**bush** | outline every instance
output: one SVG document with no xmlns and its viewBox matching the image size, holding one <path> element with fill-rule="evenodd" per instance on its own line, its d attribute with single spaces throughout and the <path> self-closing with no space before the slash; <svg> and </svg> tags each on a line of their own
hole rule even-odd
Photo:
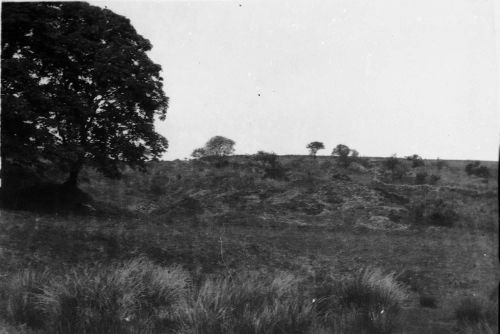
<svg viewBox="0 0 500 334">
<path fill-rule="evenodd" d="M 438 158 L 436 161 L 436 166 L 438 170 L 442 170 L 444 167 L 448 167 L 448 166 L 447 162 Z"/>
<path fill-rule="evenodd" d="M 391 172 L 392 178 L 393 180 L 397 179 L 401 180 L 406 173 L 407 169 L 407 167 L 395 156 L 397 155 L 393 155 L 385 160 L 383 163 L 384 167 Z"/>
<path fill-rule="evenodd" d="M 268 166 L 273 166 L 279 164 L 278 157 L 275 153 L 270 152 L 258 151 L 258 153 L 254 155 L 254 160 L 263 165 Z"/>
<path fill-rule="evenodd" d="M 350 148 L 346 145 L 342 144 L 339 144 L 334 148 L 332 152 L 332 156 L 337 158 L 338 163 L 343 167 L 346 168 L 353 162 L 355 162 L 358 158 L 359 160 L 359 153 L 355 150 Z"/>
<path fill-rule="evenodd" d="M 255 161 L 256 161 L 261 165 L 264 170 L 264 178 L 279 179 L 286 179 L 286 170 L 278 160 L 278 156 L 274 153 L 270 153 L 262 151 L 259 151 L 254 157 Z"/>
<path fill-rule="evenodd" d="M 436 185 L 441 178 L 439 175 L 431 174 L 429 178 L 429 179 L 428 183 L 432 185 Z"/>
<path fill-rule="evenodd" d="M 384 165 L 388 170 L 393 171 L 395 170 L 398 165 L 400 165 L 400 162 L 396 155 L 392 155 L 392 156 L 388 158 L 384 161 Z"/>
<path fill-rule="evenodd" d="M 370 168 L 371 167 L 371 163 L 369 158 L 367 157 L 356 157 L 355 159 L 354 157 L 354 162 L 355 162 L 366 168 Z"/>
<path fill-rule="evenodd" d="M 151 177 L 150 182 L 150 187 L 149 191 L 154 195 L 156 196 L 160 196 L 165 194 L 167 190 L 167 186 L 170 182 L 170 178 L 166 175 L 164 175 L 160 173 L 156 173 Z"/>
<path fill-rule="evenodd" d="M 426 181 L 428 174 L 425 172 L 419 172 L 416 174 L 415 183 L 417 185 L 421 185 L 426 183 Z"/>
<path fill-rule="evenodd" d="M 415 178 L 415 184 L 418 185 L 428 184 L 433 185 L 438 184 L 436 183 L 440 180 L 440 176 L 432 174 L 430 176 L 427 172 L 423 171 L 421 172 L 417 172 Z"/>
<path fill-rule="evenodd" d="M 419 155 L 415 154 L 414 155 L 406 157 L 406 159 L 412 162 L 412 168 L 415 168 L 425 166 L 424 160 L 419 156 Z"/>
<path fill-rule="evenodd" d="M 457 212 L 448 204 L 441 199 L 431 199 L 420 202 L 414 203 L 411 208 L 416 224 L 425 224 L 439 226 L 452 227 L 459 218 Z"/>
<path fill-rule="evenodd" d="M 468 176 L 473 175 L 486 179 L 490 177 L 490 173 L 489 169 L 485 166 L 481 166 L 479 161 L 475 161 L 471 163 L 469 163 L 465 166 L 465 170 Z"/>
</svg>

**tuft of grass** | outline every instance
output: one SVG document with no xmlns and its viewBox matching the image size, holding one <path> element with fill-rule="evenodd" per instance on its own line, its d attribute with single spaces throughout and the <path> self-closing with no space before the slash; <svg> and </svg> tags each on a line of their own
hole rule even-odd
<svg viewBox="0 0 500 334">
<path fill-rule="evenodd" d="M 419 298 L 419 302 L 422 307 L 433 308 L 437 308 L 437 301 L 435 297 L 427 295 L 421 295 Z"/>
<path fill-rule="evenodd" d="M 31 328 L 41 328 L 48 333 L 151 333 L 168 330 L 176 327 L 178 322 L 176 312 L 178 306 L 184 299 L 187 292 L 188 275 L 178 267 L 163 268 L 144 259 L 140 258 L 119 265 L 76 268 L 64 276 L 54 275 L 50 277 L 23 274 L 24 282 L 7 290 L 11 296 L 9 300 L 10 320 L 16 325 L 24 323 Z M 16 281 L 19 277 L 13 277 L 12 282 Z"/>
<path fill-rule="evenodd" d="M 380 268 L 365 268 L 349 279 L 339 282 L 332 281 L 323 283 L 314 291 L 317 298 L 315 309 L 320 320 L 333 329 L 335 333 L 377 333 L 384 334 L 393 332 L 399 324 L 402 303 L 407 297 L 406 290 L 402 284 L 397 281 L 394 273 L 384 274 Z"/>
<path fill-rule="evenodd" d="M 298 281 L 288 273 L 279 273 L 273 276 L 260 273 L 251 272 L 233 277 L 210 279 L 204 282 L 192 298 L 181 311 L 183 322 L 181 333 L 209 334 L 232 333 L 304 333 L 313 324 L 312 303 L 304 300 L 298 292 Z"/>
<path fill-rule="evenodd" d="M 406 289 L 396 279 L 394 273 L 384 274 L 380 268 L 367 268 L 358 272 L 355 277 L 344 282 L 342 286 L 338 297 L 340 305 L 345 309 L 355 310 L 356 323 L 365 328 L 371 333 L 392 333 L 397 326 L 399 322 L 401 307 L 402 303 L 407 297 Z"/>
<path fill-rule="evenodd" d="M 497 303 L 492 302 L 479 297 L 469 297 L 462 299 L 460 303 L 455 310 L 455 316 L 460 326 L 469 325 L 478 325 L 486 323 L 489 324 L 493 324 L 497 323 L 498 312 L 498 308 Z"/>
<path fill-rule="evenodd" d="M 16 274 L 6 283 L 2 287 L 1 292 L 1 296 L 4 301 L 2 305 L 3 311 L 8 321 L 15 324 L 25 325 L 31 328 L 38 329 L 43 327 L 44 319 L 37 302 L 37 298 L 42 292 L 42 286 L 49 281 L 49 275 L 47 271 L 42 272 L 31 270 L 25 270 Z"/>
<path fill-rule="evenodd" d="M 477 323 L 467 324 L 463 327 L 459 329 L 458 333 L 461 334 L 497 334 L 498 332 L 498 328 L 492 325 L 487 322 L 482 321 Z"/>
</svg>

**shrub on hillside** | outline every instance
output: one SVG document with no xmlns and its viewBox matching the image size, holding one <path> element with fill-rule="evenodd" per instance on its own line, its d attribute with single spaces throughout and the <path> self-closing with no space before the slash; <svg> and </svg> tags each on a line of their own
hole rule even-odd
<svg viewBox="0 0 500 334">
<path fill-rule="evenodd" d="M 451 205 L 446 203 L 443 199 L 431 199 L 413 203 L 411 208 L 416 224 L 426 224 L 431 225 L 448 227 L 452 227 L 458 219 L 458 214 Z"/>
<path fill-rule="evenodd" d="M 350 148 L 346 145 L 342 144 L 338 144 L 333 150 L 331 155 L 336 158 L 339 165 L 345 168 L 349 167 L 350 164 L 355 161 L 359 158 L 359 153 L 355 150 Z"/>
<path fill-rule="evenodd" d="M 441 178 L 439 175 L 432 174 L 429 176 L 428 183 L 431 185 L 436 185 Z"/>
<path fill-rule="evenodd" d="M 160 173 L 156 173 L 151 177 L 150 182 L 150 187 L 149 191 L 154 195 L 156 196 L 160 196 L 165 194 L 167 190 L 167 186 L 170 182 L 170 178 L 166 175 Z"/>
<path fill-rule="evenodd" d="M 438 170 L 442 170 L 443 168 L 448 167 L 448 163 L 445 161 L 438 158 L 436 161 L 436 167 Z"/>
<path fill-rule="evenodd" d="M 233 154 L 235 150 L 234 148 L 235 142 L 228 138 L 221 136 L 214 136 L 208 140 L 204 147 L 195 149 L 192 153 L 191 156 L 196 159 L 202 159 L 210 163 L 217 168 L 226 167 L 229 163 L 227 157 Z"/>
<path fill-rule="evenodd" d="M 469 163 L 465 166 L 465 170 L 468 176 L 473 175 L 486 179 L 490 177 L 490 172 L 487 166 L 481 166 L 479 161 L 475 161 L 471 163 Z"/>
<path fill-rule="evenodd" d="M 357 163 L 366 168 L 370 168 L 371 167 L 371 163 L 369 158 L 367 157 L 360 157 L 358 156 L 354 158 L 354 162 Z"/>
<path fill-rule="evenodd" d="M 385 168 L 391 171 L 395 170 L 398 165 L 400 165 L 400 162 L 396 155 L 392 155 L 392 156 L 384 160 L 383 165 L 384 163 Z"/>
<path fill-rule="evenodd" d="M 406 157 L 407 160 L 411 161 L 412 165 L 412 168 L 420 167 L 425 166 L 424 160 L 418 155 L 416 154 L 414 154 L 411 156 Z"/>
<path fill-rule="evenodd" d="M 278 157 L 275 153 L 262 151 L 258 151 L 254 156 L 254 160 L 263 165 L 266 165 L 273 166 L 279 163 L 278 158 Z"/>
<path fill-rule="evenodd" d="M 391 174 L 391 176 L 393 180 L 398 179 L 398 180 L 402 179 L 405 174 L 406 174 L 407 168 L 396 156 L 397 155 L 392 155 L 392 156 L 384 160 L 383 165 Z"/>
<path fill-rule="evenodd" d="M 428 184 L 432 185 L 436 185 L 439 180 L 440 180 L 440 176 L 438 175 L 433 174 L 429 175 L 426 171 L 421 171 L 416 173 L 415 178 L 415 184 L 418 185 Z"/>
<path fill-rule="evenodd" d="M 421 185 L 426 183 L 426 180 L 428 176 L 428 175 L 425 171 L 423 172 L 418 172 L 416 175 L 415 180 L 415 184 L 417 185 Z"/>
<path fill-rule="evenodd" d="M 286 179 L 286 170 L 280 162 L 279 163 L 278 157 L 275 153 L 271 153 L 262 151 L 259 151 L 254 157 L 255 161 L 257 161 L 264 171 L 264 178 L 279 179 Z"/>
</svg>

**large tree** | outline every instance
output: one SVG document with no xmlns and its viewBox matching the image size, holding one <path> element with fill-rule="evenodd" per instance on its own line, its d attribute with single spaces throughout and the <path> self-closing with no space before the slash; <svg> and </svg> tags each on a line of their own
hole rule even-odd
<svg viewBox="0 0 500 334">
<path fill-rule="evenodd" d="M 77 186 L 77 177 L 83 165 L 88 164 L 103 172 L 106 176 L 115 177 L 120 175 L 119 165 L 125 164 L 135 167 L 142 167 L 147 160 L 158 158 L 168 147 L 168 142 L 164 137 L 155 132 L 154 120 L 165 118 L 169 100 L 164 93 L 160 65 L 153 63 L 146 53 L 152 48 L 150 42 L 138 34 L 128 19 L 111 11 L 82 2 L 23 2 L 2 4 L 2 87 L 1 91 L 2 103 L 2 157 L 4 163 L 32 166 L 42 161 L 51 161 L 68 174 L 67 185 Z"/>
</svg>

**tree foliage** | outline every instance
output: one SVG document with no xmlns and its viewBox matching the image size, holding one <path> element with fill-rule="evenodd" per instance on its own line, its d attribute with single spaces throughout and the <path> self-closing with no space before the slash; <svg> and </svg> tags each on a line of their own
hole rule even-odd
<svg viewBox="0 0 500 334">
<path fill-rule="evenodd" d="M 221 136 L 215 136 L 208 140 L 204 147 L 195 149 L 192 154 L 193 158 L 214 157 L 224 157 L 230 155 L 234 153 L 234 148 L 235 142 L 228 138 Z"/>
<path fill-rule="evenodd" d="M 349 167 L 349 165 L 359 157 L 359 153 L 355 150 L 351 149 L 346 145 L 342 144 L 338 144 L 333 150 L 332 152 L 332 156 L 337 157 L 339 164 L 344 167 Z"/>
<path fill-rule="evenodd" d="M 204 157 L 206 155 L 205 150 L 204 148 L 197 148 L 192 152 L 191 156 L 196 159 Z"/>
<path fill-rule="evenodd" d="M 393 155 L 384 160 L 383 164 L 387 170 L 391 172 L 392 177 L 393 181 L 395 179 L 402 179 L 405 174 L 406 174 L 407 170 L 407 169 L 406 165 L 402 163 L 398 157 L 394 153 Z"/>
<path fill-rule="evenodd" d="M 316 158 L 316 155 L 319 150 L 325 148 L 323 143 L 322 142 L 314 141 L 310 143 L 305 147 L 310 151 L 310 155 Z"/>
<path fill-rule="evenodd" d="M 468 176 L 473 175 L 486 179 L 490 177 L 490 172 L 488 168 L 488 167 L 481 165 L 479 161 L 476 161 L 469 163 L 465 166 L 465 170 Z"/>
<path fill-rule="evenodd" d="M 401 164 L 399 160 L 396 155 L 395 153 L 394 155 L 393 155 L 389 157 L 384 161 L 384 165 L 388 170 L 393 171 Z"/>
<path fill-rule="evenodd" d="M 234 153 L 234 148 L 235 142 L 232 140 L 222 136 L 215 136 L 208 141 L 205 146 L 205 153 L 210 156 L 226 156 L 230 155 Z"/>
<path fill-rule="evenodd" d="M 271 153 L 263 151 L 258 151 L 254 158 L 264 169 L 264 178 L 281 179 L 286 179 L 286 171 L 287 171 L 279 161 L 278 157 L 275 153 Z"/>
<path fill-rule="evenodd" d="M 163 80 L 160 75 L 161 67 L 151 61 L 147 54 L 152 47 L 149 41 L 138 34 L 128 19 L 109 10 L 93 6 L 83 2 L 23 2 L 18 3 L 3 3 L 2 8 L 2 151 L 4 162 L 27 166 L 39 165 L 41 161 L 50 161 L 69 174 L 68 184 L 76 185 L 78 174 L 84 164 L 89 164 L 110 177 L 119 177 L 121 163 L 140 168 L 148 160 L 158 158 L 168 148 L 168 141 L 154 130 L 155 117 L 164 120 L 169 101 L 163 91 Z"/>
<path fill-rule="evenodd" d="M 412 168 L 421 167 L 425 166 L 424 160 L 419 155 L 415 154 L 408 156 L 405 158 L 412 163 Z"/>
</svg>

